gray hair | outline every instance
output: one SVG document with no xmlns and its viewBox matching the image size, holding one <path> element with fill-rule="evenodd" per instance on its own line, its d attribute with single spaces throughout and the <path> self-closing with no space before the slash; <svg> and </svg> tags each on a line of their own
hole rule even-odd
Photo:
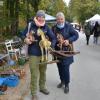
<svg viewBox="0 0 100 100">
<path fill-rule="evenodd" d="M 63 17 L 65 20 L 65 17 L 63 13 L 62 12 L 58 12 L 56 15 L 56 18 L 61 17 Z"/>
</svg>

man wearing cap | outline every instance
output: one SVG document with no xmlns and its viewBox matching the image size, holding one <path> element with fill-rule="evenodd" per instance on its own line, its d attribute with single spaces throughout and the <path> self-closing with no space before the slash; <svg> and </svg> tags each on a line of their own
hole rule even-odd
<svg viewBox="0 0 100 100">
<path fill-rule="evenodd" d="M 31 88 L 32 100 L 37 100 L 37 84 L 39 83 L 39 88 L 40 92 L 46 95 L 50 94 L 49 93 L 49 92 L 46 87 L 46 73 L 47 65 L 45 64 L 39 64 L 41 61 L 41 52 L 39 44 L 39 42 L 41 39 L 41 38 L 37 33 L 38 28 L 39 28 L 45 33 L 45 37 L 46 36 L 50 39 L 51 43 L 51 47 L 54 48 L 56 41 L 55 36 L 50 28 L 46 25 L 45 20 L 45 12 L 43 10 L 39 10 L 36 14 L 37 15 L 33 18 L 32 19 L 29 23 L 31 23 L 30 28 L 29 28 L 28 24 L 23 33 L 24 38 L 26 39 L 25 37 L 27 36 L 28 28 L 30 33 L 31 30 L 33 34 L 35 40 L 38 40 L 36 41 L 30 42 L 25 40 L 26 43 L 30 45 L 28 45 L 29 63 L 31 74 Z M 39 82 L 36 81 L 38 81 L 38 80 L 39 78 Z"/>
<path fill-rule="evenodd" d="M 62 12 L 58 12 L 56 16 L 56 21 L 57 21 L 56 25 L 53 26 L 52 29 L 56 36 L 57 37 L 58 35 L 58 34 L 62 36 L 63 37 L 62 50 L 66 51 L 70 48 L 67 47 L 77 40 L 79 36 L 78 35 L 77 31 L 75 31 L 73 27 L 67 22 L 65 22 L 65 17 L 63 13 Z M 60 78 L 60 82 L 61 81 L 57 86 L 57 88 L 59 88 L 63 87 L 63 84 L 65 88 L 64 89 L 64 93 L 68 93 L 69 91 L 70 74 L 70 66 L 73 62 L 73 58 L 72 56 L 70 57 L 59 58 L 58 57 L 59 61 L 57 64 L 59 74 Z M 59 48 L 59 42 L 57 38 L 57 41 L 55 48 L 57 50 L 61 50 L 60 46 Z"/>
</svg>

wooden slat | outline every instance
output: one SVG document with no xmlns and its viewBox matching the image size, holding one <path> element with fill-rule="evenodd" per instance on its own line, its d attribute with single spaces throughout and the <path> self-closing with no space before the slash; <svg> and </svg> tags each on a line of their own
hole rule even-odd
<svg viewBox="0 0 100 100">
<path fill-rule="evenodd" d="M 40 64 L 47 64 L 58 63 L 60 61 L 58 60 L 54 60 L 52 61 L 48 61 L 37 63 Z"/>
<path fill-rule="evenodd" d="M 55 56 L 62 57 L 70 57 L 80 53 L 79 51 L 59 51 L 53 50 L 52 52 L 51 50 L 51 54 Z"/>
</svg>

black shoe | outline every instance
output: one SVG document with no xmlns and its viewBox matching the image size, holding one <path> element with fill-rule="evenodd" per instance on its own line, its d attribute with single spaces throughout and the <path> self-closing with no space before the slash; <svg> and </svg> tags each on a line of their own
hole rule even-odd
<svg viewBox="0 0 100 100">
<path fill-rule="evenodd" d="M 60 88 L 65 84 L 61 82 L 61 84 L 60 82 L 57 86 L 57 88 Z"/>
<path fill-rule="evenodd" d="M 50 92 L 46 89 L 41 89 L 40 92 L 46 95 L 48 95 Z"/>
<path fill-rule="evenodd" d="M 69 87 L 68 86 L 64 88 L 64 92 L 66 95 L 69 91 Z"/>
<path fill-rule="evenodd" d="M 89 43 L 86 44 L 89 45 Z"/>
</svg>

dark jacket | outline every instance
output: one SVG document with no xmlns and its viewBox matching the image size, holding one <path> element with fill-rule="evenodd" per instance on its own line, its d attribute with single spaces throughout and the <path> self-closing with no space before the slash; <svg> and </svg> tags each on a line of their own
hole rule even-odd
<svg viewBox="0 0 100 100">
<path fill-rule="evenodd" d="M 39 40 L 36 42 L 34 42 L 28 46 L 28 54 L 31 55 L 37 56 L 41 56 L 41 52 L 39 44 L 39 42 L 41 39 L 41 37 L 37 35 L 37 30 L 39 27 L 37 27 L 34 21 L 30 21 L 31 23 L 30 31 L 34 31 L 34 36 L 36 40 Z M 53 33 L 51 29 L 50 31 L 50 29 L 46 24 L 42 27 L 40 27 L 42 30 L 45 34 L 46 37 L 47 35 L 50 40 L 51 42 L 51 47 L 54 48 L 56 41 L 56 39 L 54 33 Z M 28 24 L 22 34 L 22 37 L 25 38 L 28 30 Z"/>
<path fill-rule="evenodd" d="M 100 34 L 100 25 L 96 22 L 95 26 L 93 28 L 92 33 L 94 33 L 94 37 L 98 37 Z"/>
<path fill-rule="evenodd" d="M 60 29 L 56 26 L 58 25 L 54 25 L 52 28 L 52 29 L 56 36 L 56 32 L 57 33 L 63 34 L 62 35 L 66 41 L 67 38 L 71 44 L 72 43 L 77 40 L 79 36 L 77 31 L 75 31 L 75 30 L 69 23 L 65 23 L 65 24 L 64 28 Z M 62 63 L 69 64 L 71 64 L 73 61 L 73 56 L 71 57 L 66 57 L 59 60 L 62 60 Z M 57 44 L 56 43 L 55 49 L 58 50 Z"/>
<path fill-rule="evenodd" d="M 91 35 L 91 27 L 89 23 L 87 23 L 84 25 L 84 29 L 85 35 Z"/>
</svg>

